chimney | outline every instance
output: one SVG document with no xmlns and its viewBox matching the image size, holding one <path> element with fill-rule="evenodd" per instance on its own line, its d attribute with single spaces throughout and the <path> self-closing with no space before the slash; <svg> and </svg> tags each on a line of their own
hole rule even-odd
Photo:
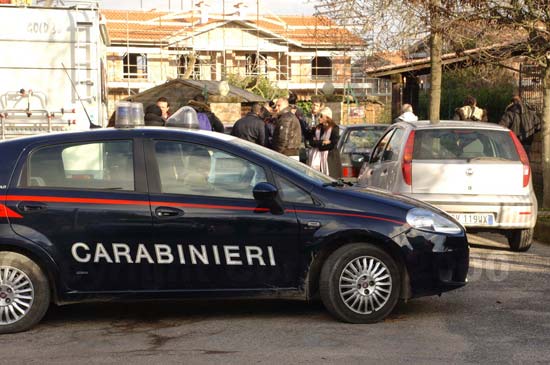
<svg viewBox="0 0 550 365">
<path fill-rule="evenodd" d="M 195 5 L 198 7 L 200 15 L 200 24 L 204 24 L 208 23 L 209 19 L 209 9 L 210 5 L 205 1 L 201 0 Z"/>
</svg>

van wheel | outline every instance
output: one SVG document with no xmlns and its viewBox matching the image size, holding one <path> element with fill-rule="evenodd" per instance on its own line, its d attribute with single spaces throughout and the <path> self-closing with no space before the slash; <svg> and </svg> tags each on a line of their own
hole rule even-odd
<svg viewBox="0 0 550 365">
<path fill-rule="evenodd" d="M 533 234 L 534 230 L 532 229 L 519 229 L 515 230 L 508 231 L 508 239 L 509 245 L 512 251 L 519 252 L 524 252 L 528 250 L 531 246 L 533 238 Z"/>
<path fill-rule="evenodd" d="M 39 322 L 45 314 L 48 308 L 50 301 L 50 289 L 48 281 L 40 268 L 34 261 L 23 255 L 12 252 L 0 251 L 0 334 L 20 332 L 29 329 Z"/>
<path fill-rule="evenodd" d="M 393 258 L 383 250 L 373 245 L 364 243 L 356 243 L 343 246 L 330 255 L 324 264 L 321 273 L 319 287 L 323 303 L 329 312 L 340 320 L 351 323 L 374 323 L 384 319 L 393 309 L 398 301 L 401 285 L 399 270 Z"/>
</svg>

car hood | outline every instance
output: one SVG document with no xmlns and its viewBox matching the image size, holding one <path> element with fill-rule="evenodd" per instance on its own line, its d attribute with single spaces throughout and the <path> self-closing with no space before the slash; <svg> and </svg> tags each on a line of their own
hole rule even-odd
<svg viewBox="0 0 550 365">
<path fill-rule="evenodd" d="M 357 184 L 345 189 L 350 193 L 362 198 L 382 200 L 387 204 L 391 204 L 397 208 L 408 210 L 414 208 L 422 208 L 434 211 L 441 214 L 442 213 L 447 216 L 447 213 L 436 207 L 426 202 L 397 193 L 392 192 L 374 187 L 369 187 Z"/>
</svg>

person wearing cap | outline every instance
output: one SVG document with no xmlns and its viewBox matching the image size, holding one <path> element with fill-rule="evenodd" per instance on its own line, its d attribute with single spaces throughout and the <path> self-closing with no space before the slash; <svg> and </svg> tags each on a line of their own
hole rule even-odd
<svg viewBox="0 0 550 365">
<path fill-rule="evenodd" d="M 339 152 L 337 148 L 337 144 L 339 139 L 339 128 L 332 118 L 332 112 L 330 108 L 325 107 L 320 110 L 318 119 L 319 123 L 312 131 L 309 138 L 309 143 L 311 147 L 308 160 L 308 165 L 317 170 L 334 178 L 341 178 L 342 165 Z"/>
</svg>

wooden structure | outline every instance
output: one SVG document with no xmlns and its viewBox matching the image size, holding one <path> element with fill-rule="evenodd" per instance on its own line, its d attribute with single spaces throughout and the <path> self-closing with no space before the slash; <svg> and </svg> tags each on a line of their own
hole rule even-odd
<svg viewBox="0 0 550 365">
<path fill-rule="evenodd" d="M 244 110 L 248 110 L 250 105 L 254 102 L 265 102 L 266 99 L 242 89 L 230 85 L 228 95 L 222 96 L 219 89 L 221 81 L 209 81 L 187 80 L 177 79 L 149 89 L 127 98 L 125 100 L 143 103 L 144 107 L 156 103 L 159 97 L 164 97 L 168 99 L 170 107 L 170 111 L 174 112 L 183 106 L 187 105 L 189 101 L 199 94 L 204 95 L 207 99 L 212 111 L 217 115 L 224 124 L 231 124 L 241 117 Z"/>
</svg>

